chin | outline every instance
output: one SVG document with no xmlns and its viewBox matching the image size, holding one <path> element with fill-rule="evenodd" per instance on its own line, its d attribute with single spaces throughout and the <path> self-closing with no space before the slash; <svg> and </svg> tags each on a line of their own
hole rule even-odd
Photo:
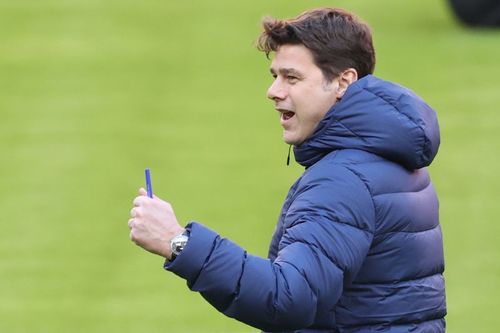
<svg viewBox="0 0 500 333">
<path fill-rule="evenodd" d="M 286 144 L 292 145 L 296 145 L 295 146 L 299 145 L 304 141 L 302 140 L 298 140 L 300 139 L 289 136 L 285 135 L 284 134 L 283 139 Z"/>
</svg>

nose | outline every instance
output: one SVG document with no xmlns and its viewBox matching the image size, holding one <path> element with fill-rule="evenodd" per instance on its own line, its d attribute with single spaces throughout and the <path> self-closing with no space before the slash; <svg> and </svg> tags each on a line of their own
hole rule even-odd
<svg viewBox="0 0 500 333">
<path fill-rule="evenodd" d="M 276 78 L 268 89 L 267 92 L 267 97 L 272 100 L 276 101 L 277 100 L 284 100 L 286 97 L 286 92 L 279 78 Z"/>
</svg>

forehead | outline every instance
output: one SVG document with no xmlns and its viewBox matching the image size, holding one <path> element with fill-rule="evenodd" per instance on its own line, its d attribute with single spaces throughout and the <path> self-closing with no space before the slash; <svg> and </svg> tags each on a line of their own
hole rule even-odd
<svg viewBox="0 0 500 333">
<path fill-rule="evenodd" d="M 291 45 L 285 44 L 280 47 L 275 53 L 275 55 L 271 63 L 271 71 L 277 72 L 283 69 L 293 69 L 297 71 L 304 72 L 319 70 L 321 70 L 315 65 L 312 53 L 305 46 L 301 45 Z"/>
</svg>

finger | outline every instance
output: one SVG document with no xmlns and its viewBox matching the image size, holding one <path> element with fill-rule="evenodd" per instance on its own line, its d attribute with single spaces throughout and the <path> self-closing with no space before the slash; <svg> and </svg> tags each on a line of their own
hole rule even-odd
<svg viewBox="0 0 500 333">
<path fill-rule="evenodd" d="M 142 196 L 147 196 L 147 191 L 143 188 L 141 187 L 139 190 L 139 195 Z"/>
<path fill-rule="evenodd" d="M 134 199 L 133 204 L 136 208 L 137 207 L 143 204 L 143 202 L 145 198 L 144 196 L 139 196 Z"/>
<path fill-rule="evenodd" d="M 130 217 L 134 218 L 137 217 L 138 213 L 137 215 L 137 211 L 136 207 L 135 207 L 131 209 L 130 213 Z"/>
</svg>

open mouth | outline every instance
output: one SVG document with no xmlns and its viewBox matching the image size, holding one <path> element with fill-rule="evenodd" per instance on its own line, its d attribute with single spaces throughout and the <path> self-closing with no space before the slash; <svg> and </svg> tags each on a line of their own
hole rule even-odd
<svg viewBox="0 0 500 333">
<path fill-rule="evenodd" d="M 291 118 L 295 115 L 295 113 L 290 111 L 285 111 L 287 112 L 282 112 L 281 114 L 281 118 L 285 121 Z"/>
</svg>

